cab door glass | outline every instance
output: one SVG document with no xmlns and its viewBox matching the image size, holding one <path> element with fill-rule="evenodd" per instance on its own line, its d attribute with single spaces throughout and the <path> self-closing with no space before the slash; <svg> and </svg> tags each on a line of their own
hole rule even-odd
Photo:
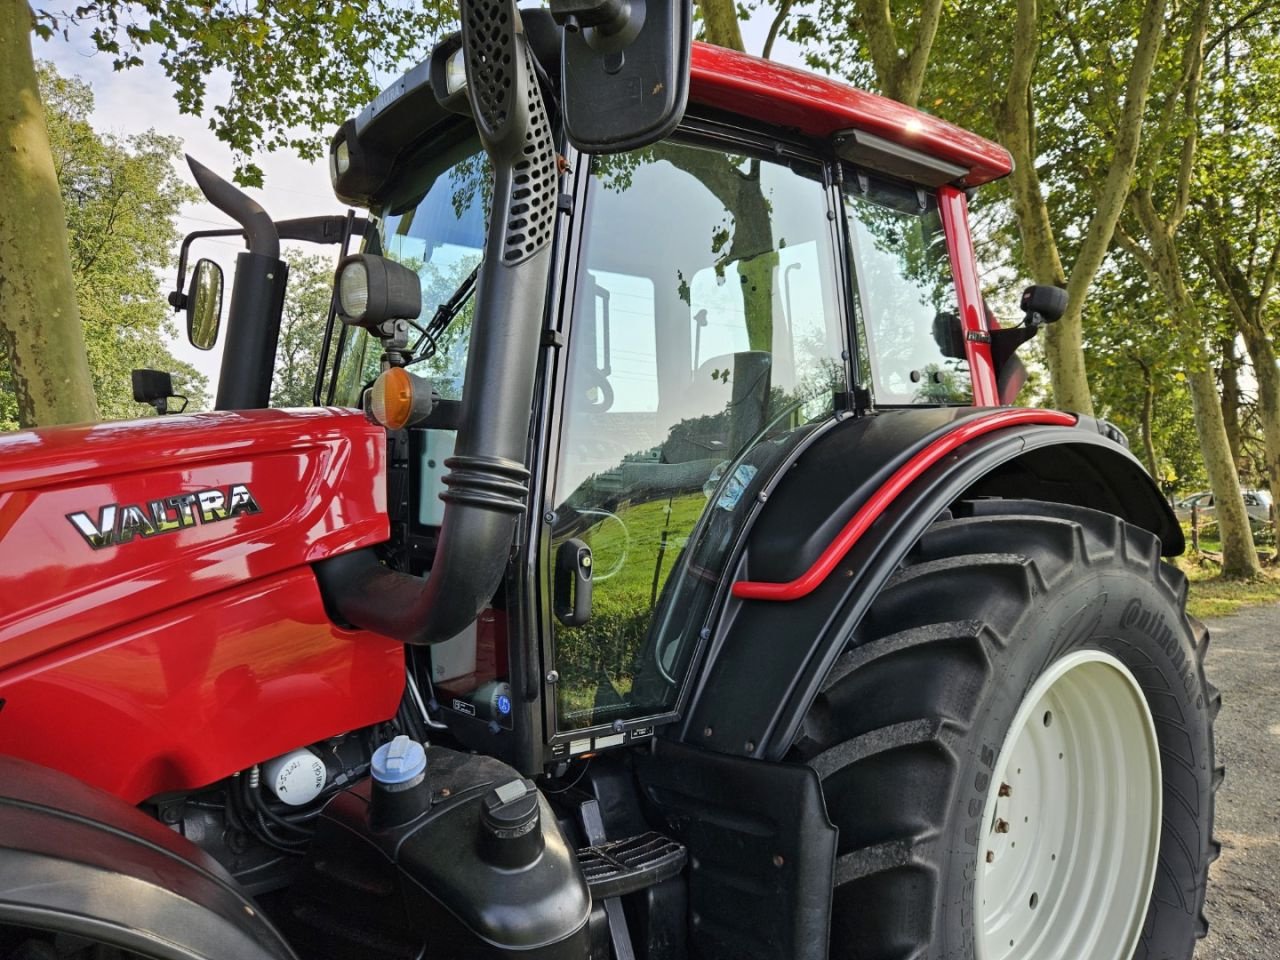
<svg viewBox="0 0 1280 960">
<path fill-rule="evenodd" d="M 817 165 L 788 165 L 701 146 L 668 142 L 631 153 L 593 159 L 563 396 L 551 558 L 569 540 L 583 541 L 591 550 L 593 577 L 590 617 L 581 625 L 552 624 L 558 728 L 569 730 L 660 714 L 673 709 L 735 530 L 770 465 L 812 422 L 830 416 L 836 394 L 845 391 L 844 332 L 839 313 L 828 197 Z"/>
<path fill-rule="evenodd" d="M 873 395 L 878 405 L 937 404 L 970 404 L 972 388 L 954 281 L 935 195 L 924 190 L 853 176 L 844 196 L 860 357 L 871 369 Z"/>
</svg>

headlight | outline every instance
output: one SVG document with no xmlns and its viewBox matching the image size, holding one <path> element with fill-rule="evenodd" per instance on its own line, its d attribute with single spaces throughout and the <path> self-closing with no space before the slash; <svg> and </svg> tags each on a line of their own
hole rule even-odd
<svg viewBox="0 0 1280 960">
<path fill-rule="evenodd" d="M 415 271 L 395 261 L 371 254 L 352 254 L 341 262 L 337 277 L 337 296 L 344 322 L 373 329 L 390 320 L 412 320 L 418 317 L 422 310 L 420 278 Z"/>
<path fill-rule="evenodd" d="M 344 314 L 354 319 L 362 318 L 368 306 L 368 270 L 362 260 L 354 260 L 344 266 L 339 275 L 338 286 L 339 302 Z"/>
<path fill-rule="evenodd" d="M 465 68 L 463 47 L 461 47 L 448 57 L 445 66 L 445 75 L 447 91 L 450 96 L 465 88 L 467 82 Z"/>
</svg>

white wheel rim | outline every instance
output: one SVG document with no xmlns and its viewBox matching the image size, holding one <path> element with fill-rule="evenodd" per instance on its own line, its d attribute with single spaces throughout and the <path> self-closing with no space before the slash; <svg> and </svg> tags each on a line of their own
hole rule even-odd
<svg viewBox="0 0 1280 960">
<path fill-rule="evenodd" d="M 975 887 L 976 957 L 984 960 L 1130 960 L 1142 928 L 1154 880 L 1162 812 L 1160 759 L 1154 724 L 1145 698 L 1131 672 L 1115 657 L 1098 650 L 1082 650 L 1056 661 L 1033 685 L 1018 710 L 995 765 L 981 824 Z"/>
</svg>

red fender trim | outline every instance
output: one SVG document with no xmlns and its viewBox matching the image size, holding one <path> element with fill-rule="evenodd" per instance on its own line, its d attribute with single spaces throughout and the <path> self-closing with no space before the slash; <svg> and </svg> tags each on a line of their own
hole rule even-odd
<svg viewBox="0 0 1280 960">
<path fill-rule="evenodd" d="M 992 432 L 1014 426 L 1048 425 L 1072 427 L 1078 423 L 1075 415 L 1052 410 L 1010 409 L 967 421 L 931 443 L 901 466 L 857 511 L 806 572 L 795 579 L 785 582 L 738 581 L 732 588 L 732 595 L 741 599 L 788 601 L 804 597 L 817 588 L 848 553 L 871 525 L 892 503 L 896 497 L 927 470 L 965 443 Z"/>
</svg>

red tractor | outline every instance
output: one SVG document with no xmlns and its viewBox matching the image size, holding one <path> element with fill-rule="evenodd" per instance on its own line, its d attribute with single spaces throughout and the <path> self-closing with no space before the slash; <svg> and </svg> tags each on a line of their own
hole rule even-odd
<svg viewBox="0 0 1280 960">
<path fill-rule="evenodd" d="M 0 437 L 0 956 L 4 960 L 119 958 L 524 958 L 528 960 L 826 960 L 1187 960 L 1201 934 L 1216 786 L 1212 724 L 1220 699 L 1203 674 L 1207 632 L 1184 613 L 1185 579 L 1163 560 L 1184 548 L 1176 519 L 1115 428 L 1084 415 L 1011 407 L 1023 374 L 1014 349 L 1064 309 L 1060 291 L 1033 286 L 1024 295 L 1025 324 L 1001 328 L 983 305 L 966 212 L 972 191 L 1010 171 L 1002 148 L 911 109 L 806 73 L 690 41 L 689 3 L 552 0 L 549 11 L 517 11 L 509 0 L 464 0 L 460 30 L 335 135 L 329 160 L 336 194 L 369 215 L 280 224 L 211 172 L 192 166 L 207 197 L 238 221 L 249 246 L 236 265 L 216 412 L 33 431 Z M 281 236 L 359 242 L 340 262 L 313 409 L 266 410 L 287 271 L 278 253 Z M 221 319 L 221 274 L 202 263 L 181 305 L 195 341 L 211 343 Z"/>
</svg>

